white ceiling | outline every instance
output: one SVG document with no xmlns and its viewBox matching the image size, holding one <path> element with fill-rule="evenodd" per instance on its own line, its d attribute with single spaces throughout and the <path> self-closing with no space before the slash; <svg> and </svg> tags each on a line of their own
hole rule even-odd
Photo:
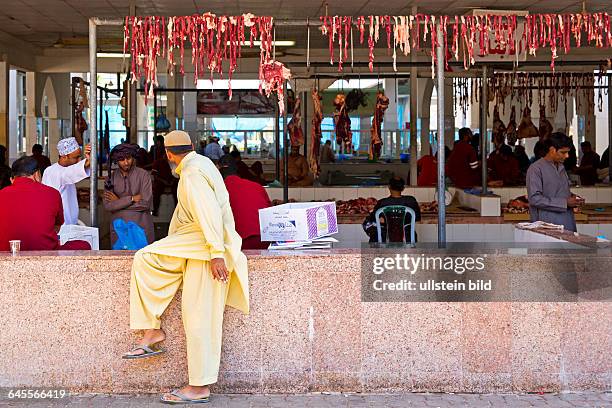
<svg viewBox="0 0 612 408">
<path fill-rule="evenodd" d="M 67 40 L 73 39 L 74 44 L 81 42 L 80 46 L 85 47 L 88 27 L 87 17 L 122 18 L 129 13 L 129 1 L 121 0 L 0 0 L 0 30 L 40 47 L 50 47 L 61 36 Z M 417 6 L 419 12 L 438 14 L 463 14 L 472 8 L 527 10 L 531 12 L 576 12 L 582 9 L 581 1 L 571 0 L 402 0 L 387 0 L 383 2 L 372 0 L 328 0 L 328 11 L 330 15 L 389 15 L 409 14 L 413 6 Z M 136 6 L 136 15 L 187 15 L 209 11 L 218 14 L 239 14 L 249 12 L 259 15 L 271 15 L 277 18 L 317 18 L 326 11 L 318 0 L 137 0 L 130 2 Z M 305 29 L 290 28 L 277 31 L 277 38 L 288 38 L 298 40 L 298 46 L 304 46 Z M 100 39 L 115 38 L 115 46 L 107 46 L 108 49 L 119 47 L 122 32 L 120 28 L 101 27 L 98 35 Z M 612 12 L 612 0 L 587 0 L 587 11 L 602 11 Z M 317 46 L 325 43 L 317 41 L 313 46 Z"/>
</svg>

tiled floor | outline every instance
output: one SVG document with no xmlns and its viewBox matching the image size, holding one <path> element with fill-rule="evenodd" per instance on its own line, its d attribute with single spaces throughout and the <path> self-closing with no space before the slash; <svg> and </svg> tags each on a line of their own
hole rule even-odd
<svg viewBox="0 0 612 408">
<path fill-rule="evenodd" d="M 597 408 L 612 407 L 612 393 L 534 394 L 431 394 L 427 393 L 401 394 L 334 394 L 326 395 L 318 394 L 288 395 L 227 395 L 213 395 L 208 407 L 231 408 L 235 407 L 288 408 L 366 407 L 375 408 L 436 407 L 442 408 L 451 407 L 487 407 L 491 408 L 504 407 L 518 408 L 525 407 L 539 407 L 562 408 L 585 407 Z M 90 407 L 94 408 L 119 407 L 162 407 L 169 406 L 159 403 L 159 395 L 100 395 L 85 394 L 57 400 L 19 401 L 0 399 L 0 406 L 13 407 Z"/>
</svg>

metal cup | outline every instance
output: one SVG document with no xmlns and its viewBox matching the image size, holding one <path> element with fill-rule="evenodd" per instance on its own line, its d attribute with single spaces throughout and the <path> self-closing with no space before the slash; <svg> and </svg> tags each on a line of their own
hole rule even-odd
<svg viewBox="0 0 612 408">
<path fill-rule="evenodd" d="M 9 243 L 10 243 L 10 247 L 12 254 L 12 256 L 17 256 L 20 250 L 20 246 L 21 242 L 20 240 L 10 240 Z"/>
</svg>

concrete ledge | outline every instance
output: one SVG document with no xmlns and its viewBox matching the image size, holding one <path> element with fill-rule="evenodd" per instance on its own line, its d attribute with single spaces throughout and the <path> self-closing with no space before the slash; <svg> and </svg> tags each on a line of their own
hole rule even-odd
<svg viewBox="0 0 612 408">
<path fill-rule="evenodd" d="M 264 252 L 249 252 L 252 313 L 247 317 L 232 309 L 227 309 L 220 380 L 213 391 L 269 393 L 319 391 L 535 392 L 539 391 L 582 390 L 611 390 L 612 304 L 601 302 L 579 303 L 361 303 L 360 253 L 351 249 L 327 252 L 279 256 Z M 155 392 L 183 384 L 187 379 L 184 337 L 180 315 L 180 293 L 166 312 L 163 322 L 168 353 L 158 358 L 140 361 L 123 361 L 120 356 L 137 338 L 128 326 L 128 299 L 131 259 L 130 253 L 110 252 L 84 253 L 24 253 L 15 259 L 0 253 L 0 314 L 3 320 L 0 338 L 0 387 L 64 387 L 76 391 L 107 392 Z M 518 256 L 502 255 L 495 256 L 496 271 L 519 269 L 541 276 L 555 269 L 558 258 L 535 255 Z"/>
</svg>

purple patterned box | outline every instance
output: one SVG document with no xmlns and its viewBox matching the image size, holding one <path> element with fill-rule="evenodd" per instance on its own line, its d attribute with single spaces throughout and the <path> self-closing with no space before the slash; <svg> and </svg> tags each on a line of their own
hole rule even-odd
<svg viewBox="0 0 612 408">
<path fill-rule="evenodd" d="M 262 241 L 276 242 L 277 241 L 305 241 L 331 235 L 338 232 L 338 228 L 335 202 L 322 202 L 310 203 L 290 203 L 259 210 L 260 232 Z"/>
</svg>

